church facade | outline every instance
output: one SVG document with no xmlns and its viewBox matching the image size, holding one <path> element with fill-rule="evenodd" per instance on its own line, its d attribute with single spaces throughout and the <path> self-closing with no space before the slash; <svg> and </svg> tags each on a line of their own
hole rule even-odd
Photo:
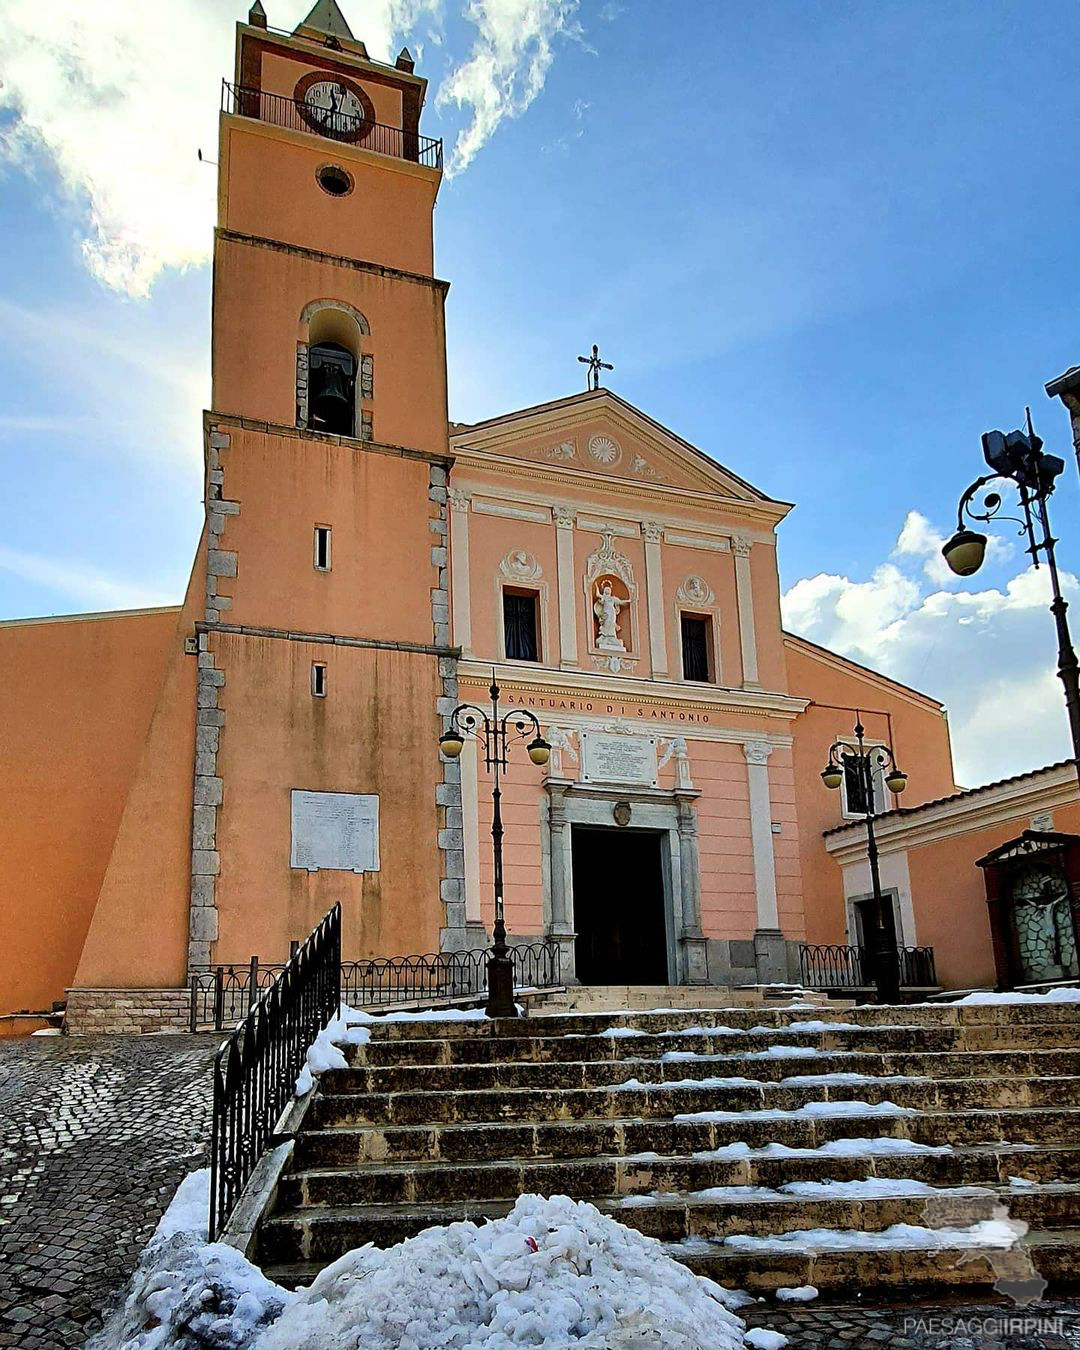
<svg viewBox="0 0 1080 1350">
<path fill-rule="evenodd" d="M 850 896 L 822 838 L 851 804 L 824 790 L 819 775 L 830 747 L 862 720 L 870 743 L 890 744 L 910 777 L 907 806 L 954 792 L 947 722 L 941 704 L 782 630 L 776 533 L 789 509 L 700 449 L 600 387 L 473 425 L 448 423 L 444 308 L 448 285 L 434 276 L 433 210 L 441 178 L 441 147 L 419 130 L 425 87 L 405 50 L 392 66 L 371 61 L 331 0 L 321 0 L 294 34 L 271 31 L 259 3 L 237 31 L 236 67 L 221 118 L 218 217 L 214 243 L 212 407 L 204 416 L 205 523 L 183 605 L 162 610 L 10 622 L 0 627 L 9 679 L 0 694 L 11 735 L 0 850 L 6 880 L 0 1013 L 66 998 L 71 1029 L 120 1026 L 133 1006 L 147 1025 L 181 1024 L 189 972 L 215 962 L 277 961 L 339 900 L 348 958 L 487 946 L 492 923 L 491 784 L 475 744 L 451 762 L 437 745 L 458 702 L 486 705 L 494 678 L 504 709 L 529 709 L 554 749 L 543 771 L 519 750 L 504 781 L 506 922 L 512 940 L 555 939 L 565 978 L 600 984 L 767 983 L 797 978 L 800 943 L 864 941 L 861 925 L 883 921 Z M 902 946 L 920 943 L 915 910 L 897 890 L 889 919 Z M 878 807 L 896 805 L 882 782 Z"/>
</svg>

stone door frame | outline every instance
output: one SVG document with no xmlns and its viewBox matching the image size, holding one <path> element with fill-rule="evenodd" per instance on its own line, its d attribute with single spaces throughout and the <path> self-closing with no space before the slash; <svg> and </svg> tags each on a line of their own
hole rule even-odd
<svg viewBox="0 0 1080 1350">
<path fill-rule="evenodd" d="M 700 925 L 700 883 L 696 813 L 693 802 L 700 793 L 695 789 L 653 789 L 622 785 L 598 785 L 548 778 L 543 806 L 542 861 L 544 904 L 544 935 L 560 943 L 562 983 L 576 984 L 571 828 L 576 824 L 610 829 L 616 834 L 621 827 L 660 833 L 669 977 L 676 984 L 708 983 L 706 944 Z M 616 819 L 616 807 L 624 816 L 623 804 L 630 806 L 629 821 Z"/>
</svg>

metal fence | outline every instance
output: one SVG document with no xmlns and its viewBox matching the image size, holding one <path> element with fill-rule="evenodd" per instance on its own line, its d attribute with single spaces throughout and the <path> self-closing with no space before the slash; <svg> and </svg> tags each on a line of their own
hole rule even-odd
<svg viewBox="0 0 1080 1350">
<path fill-rule="evenodd" d="M 312 107 L 304 101 L 222 81 L 222 112 L 248 117 L 273 125 L 328 138 L 380 154 L 440 169 L 443 162 L 442 141 L 401 128 L 379 123 L 366 117 Z"/>
<path fill-rule="evenodd" d="M 874 987 L 874 953 L 866 948 L 837 944 L 803 944 L 800 948 L 800 978 L 804 987 L 821 991 L 866 990 Z M 934 951 L 933 947 L 900 947 L 898 953 L 901 989 L 934 988 L 937 984 Z"/>
<path fill-rule="evenodd" d="M 341 905 L 335 905 L 262 993 L 219 1050 L 214 1061 L 209 1233 L 212 1240 L 219 1238 L 255 1166 L 269 1142 L 277 1120 L 292 1095 L 310 1043 L 338 1011 L 341 997 Z"/>
<path fill-rule="evenodd" d="M 456 952 L 434 953 L 341 962 L 341 998 L 350 1006 L 367 1008 L 405 1002 L 480 997 L 487 991 L 487 948 Z M 247 964 L 194 966 L 189 977 L 190 1004 L 189 1023 L 191 1031 L 210 1030 L 220 1031 L 242 1020 L 286 967 L 280 964 L 263 964 L 254 955 Z M 541 941 L 511 946 L 515 989 L 550 988 L 560 984 L 560 948 L 554 941 Z"/>
</svg>

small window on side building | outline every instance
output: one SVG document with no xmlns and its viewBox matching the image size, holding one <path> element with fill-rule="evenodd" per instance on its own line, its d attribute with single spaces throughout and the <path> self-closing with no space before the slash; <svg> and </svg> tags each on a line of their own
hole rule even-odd
<svg viewBox="0 0 1080 1350">
<path fill-rule="evenodd" d="M 313 562 L 316 570 L 325 571 L 331 570 L 331 528 L 326 526 L 315 526 L 314 533 L 314 545 Z"/>
<path fill-rule="evenodd" d="M 540 660 L 540 652 L 537 592 L 506 588 L 503 592 L 503 623 L 505 655 L 507 659 L 530 661 L 536 662 Z"/>
<path fill-rule="evenodd" d="M 681 617 L 681 629 L 683 672 L 684 679 L 692 681 L 709 682 L 713 679 L 712 671 L 711 654 L 712 636 L 711 632 L 712 622 L 710 617 L 683 613 Z"/>
<path fill-rule="evenodd" d="M 311 670 L 311 692 L 313 697 L 325 698 L 327 691 L 327 666 L 322 663 L 312 663 Z"/>
</svg>

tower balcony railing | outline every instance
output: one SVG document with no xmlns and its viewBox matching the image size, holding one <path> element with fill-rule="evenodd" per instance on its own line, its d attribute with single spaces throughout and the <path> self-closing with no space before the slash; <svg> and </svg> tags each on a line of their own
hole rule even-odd
<svg viewBox="0 0 1080 1350">
<path fill-rule="evenodd" d="M 443 148 L 441 140 L 346 113 L 323 112 L 318 126 L 313 124 L 311 110 L 300 100 L 222 81 L 222 112 L 247 117 L 277 126 L 355 146 L 376 153 L 439 169 L 443 166 Z"/>
</svg>

